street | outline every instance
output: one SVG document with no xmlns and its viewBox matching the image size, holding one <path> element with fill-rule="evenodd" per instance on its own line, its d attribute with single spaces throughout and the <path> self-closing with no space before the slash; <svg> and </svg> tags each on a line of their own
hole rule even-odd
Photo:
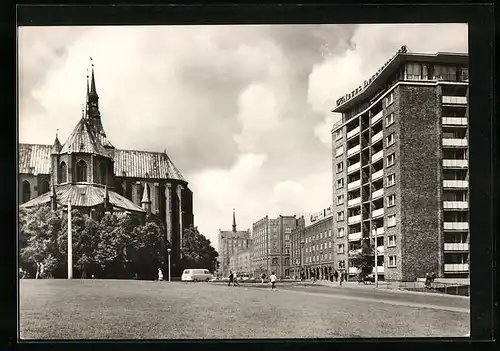
<svg viewBox="0 0 500 351">
<path fill-rule="evenodd" d="M 39 338 L 44 339 L 128 339 L 143 338 L 154 339 L 245 338 L 315 338 L 465 336 L 469 331 L 469 298 L 388 291 L 352 287 L 288 286 L 279 283 L 277 291 L 255 285 L 251 286 L 229 287 L 225 284 L 104 280 L 21 280 L 20 307 L 21 339 Z"/>
</svg>

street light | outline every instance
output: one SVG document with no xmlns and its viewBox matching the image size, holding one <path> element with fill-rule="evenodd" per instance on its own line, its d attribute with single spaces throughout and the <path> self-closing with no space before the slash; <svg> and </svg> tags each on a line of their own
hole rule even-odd
<svg viewBox="0 0 500 351">
<path fill-rule="evenodd" d="M 171 281 L 171 264 L 170 259 L 171 249 L 169 248 L 167 249 L 168 257 L 168 279 L 170 283 Z"/>
<path fill-rule="evenodd" d="M 302 281 L 302 275 L 304 270 L 303 263 L 303 259 L 302 257 L 303 253 L 302 253 L 305 242 L 302 240 L 300 243 L 300 270 L 299 274 Z M 305 272 L 304 273 L 305 275 Z"/>
<path fill-rule="evenodd" d="M 375 267 L 375 287 L 378 288 L 378 252 L 377 233 L 377 226 L 374 222 L 373 224 L 374 232 L 374 241 Z"/>
</svg>

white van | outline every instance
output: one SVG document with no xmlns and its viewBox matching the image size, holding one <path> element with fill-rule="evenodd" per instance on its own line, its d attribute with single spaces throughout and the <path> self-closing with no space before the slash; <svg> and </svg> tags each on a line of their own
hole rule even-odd
<svg viewBox="0 0 500 351">
<path fill-rule="evenodd" d="M 208 281 L 210 280 L 212 276 L 208 269 L 185 269 L 181 277 L 181 281 Z"/>
</svg>

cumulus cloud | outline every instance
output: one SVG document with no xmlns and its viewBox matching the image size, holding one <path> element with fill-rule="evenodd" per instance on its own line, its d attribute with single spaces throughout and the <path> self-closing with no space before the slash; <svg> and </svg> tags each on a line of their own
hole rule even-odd
<svg viewBox="0 0 500 351">
<path fill-rule="evenodd" d="M 264 215 L 317 212 L 331 203 L 331 126 L 340 117 L 330 112 L 337 98 L 351 90 L 372 74 L 404 43 L 413 51 L 467 51 L 467 25 L 440 24 L 435 25 L 349 25 L 195 26 L 91 27 L 69 27 L 21 28 L 19 32 L 19 140 L 28 143 L 52 143 L 57 127 L 61 139 L 67 137 L 81 116 L 81 106 L 85 98 L 86 70 L 89 66 L 89 55 L 93 58 L 103 124 L 110 140 L 117 148 L 161 151 L 165 149 L 189 182 L 194 194 L 195 223 L 216 244 L 218 228 L 230 228 L 233 206 L 236 210 L 239 227 L 247 228 Z"/>
</svg>

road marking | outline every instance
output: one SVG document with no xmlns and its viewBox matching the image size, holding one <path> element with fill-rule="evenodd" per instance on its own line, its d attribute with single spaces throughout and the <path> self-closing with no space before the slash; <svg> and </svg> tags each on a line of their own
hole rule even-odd
<svg viewBox="0 0 500 351">
<path fill-rule="evenodd" d="M 357 297 L 353 296 L 341 295 L 337 295 L 322 293 L 301 291 L 297 291 L 284 289 L 283 291 L 290 293 L 312 295 L 331 298 L 344 299 L 356 301 L 369 302 L 374 302 L 388 304 L 403 306 L 419 308 L 423 308 L 441 310 L 445 310 L 454 312 L 465 313 L 470 313 L 470 309 L 464 308 L 455 307 L 447 306 L 438 306 L 427 304 L 416 303 L 386 300 L 370 298 Z"/>
</svg>

